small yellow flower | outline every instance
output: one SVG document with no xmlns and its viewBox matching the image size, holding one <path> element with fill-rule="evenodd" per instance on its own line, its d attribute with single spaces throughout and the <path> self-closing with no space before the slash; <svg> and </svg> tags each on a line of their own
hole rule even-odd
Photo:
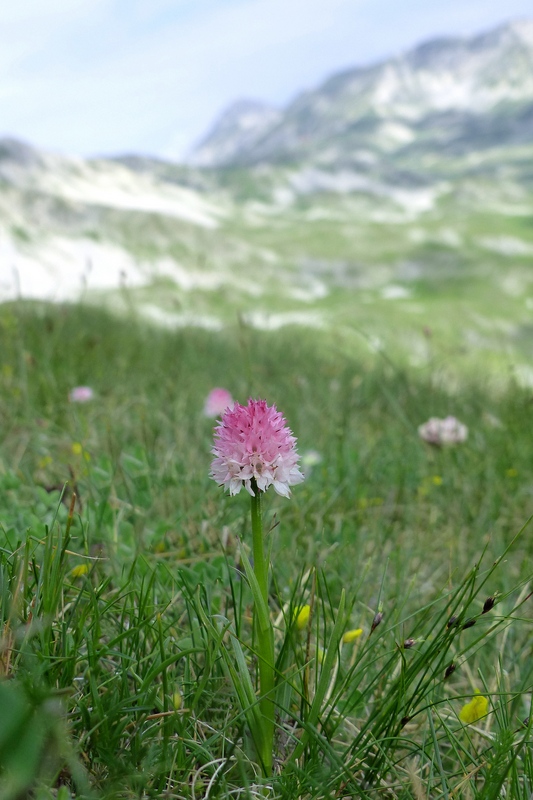
<svg viewBox="0 0 533 800">
<path fill-rule="evenodd" d="M 38 467 L 41 469 L 47 468 L 46 467 L 53 462 L 51 456 L 47 455 L 48 456 L 43 456 L 38 462 Z"/>
<path fill-rule="evenodd" d="M 303 606 L 296 608 L 294 614 L 293 618 L 298 629 L 302 630 L 306 627 L 309 620 L 310 614 L 310 606 L 307 604 Z"/>
<path fill-rule="evenodd" d="M 441 476 L 439 475 L 436 475 L 432 476 L 432 481 L 433 485 L 437 486 L 441 486 L 443 482 L 443 480 Z"/>
<path fill-rule="evenodd" d="M 77 456 L 81 455 L 83 452 L 83 448 L 80 442 L 73 442 L 71 448 L 73 454 Z"/>
<path fill-rule="evenodd" d="M 85 575 L 89 572 L 89 566 L 86 564 L 80 564 L 73 568 L 71 572 L 71 577 L 76 578 L 81 577 Z"/>
<path fill-rule="evenodd" d="M 356 628 L 358 629 L 353 629 L 346 632 L 343 636 L 342 642 L 347 644 L 353 642 L 360 637 L 363 632 L 363 628 Z"/>
<path fill-rule="evenodd" d="M 179 690 L 176 690 L 173 694 L 172 698 L 172 702 L 174 710 L 178 711 L 182 706 L 183 702 L 183 699 L 181 694 Z"/>
<path fill-rule="evenodd" d="M 487 698 L 476 691 L 475 695 L 469 702 L 464 705 L 459 714 L 459 720 L 465 724 L 472 724 L 488 714 L 489 702 Z"/>
<path fill-rule="evenodd" d="M 508 468 L 505 473 L 507 477 L 512 478 L 514 478 L 518 476 L 518 470 L 515 468 Z"/>
</svg>

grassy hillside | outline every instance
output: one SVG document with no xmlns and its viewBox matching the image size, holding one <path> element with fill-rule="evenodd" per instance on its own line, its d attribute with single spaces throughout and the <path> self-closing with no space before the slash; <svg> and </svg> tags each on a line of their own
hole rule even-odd
<svg viewBox="0 0 533 800">
<path fill-rule="evenodd" d="M 216 195 L 225 208 L 216 230 L 198 232 L 181 251 L 175 242 L 181 235 L 175 226 L 160 226 L 154 217 L 139 224 L 137 237 L 158 244 L 152 263 L 168 254 L 186 267 L 187 276 L 155 278 L 144 286 L 98 298 L 118 307 L 133 307 L 171 327 L 187 324 L 232 328 L 239 316 L 255 328 L 271 330 L 290 323 L 321 330 L 348 340 L 351 353 L 355 349 L 361 359 L 380 345 L 397 360 L 415 367 L 431 368 L 434 355 L 444 361 L 448 377 L 469 374 L 479 364 L 495 378 L 510 371 L 525 385 L 532 385 L 531 363 L 532 260 L 530 147 L 522 146 L 457 156 L 447 152 L 420 157 L 407 151 L 370 167 L 347 163 L 345 168 L 323 167 L 312 163 L 283 167 L 263 166 L 248 171 L 230 168 L 207 173 L 218 187 Z M 128 233 L 120 243 L 142 259 Z M 113 240 L 113 225 L 106 233 Z M 428 348 L 428 328 L 433 338 Z"/>
<path fill-rule="evenodd" d="M 448 382 L 479 368 L 496 379 L 509 373 L 524 385 L 533 386 L 531 320 L 533 306 L 532 147 L 526 143 L 455 152 L 445 148 L 422 153 L 407 146 L 378 158 L 367 152 L 348 153 L 334 165 L 317 160 L 243 168 L 200 170 L 146 160 L 77 162 L 43 155 L 41 166 L 30 169 L 6 157 L 2 163 L 7 178 L 0 182 L 0 230 L 7 269 L 0 288 L 0 298 L 23 296 L 83 297 L 83 301 L 141 315 L 172 329 L 187 326 L 230 331 L 240 320 L 257 329 L 274 330 L 288 324 L 300 324 L 302 336 L 314 328 L 365 361 L 381 346 L 396 361 L 424 370 L 434 370 L 436 358 Z"/>
<path fill-rule="evenodd" d="M 458 387 L 446 386 L 435 360 L 423 369 L 407 369 L 386 350 L 360 360 L 349 339 L 292 327 L 266 334 L 243 324 L 214 333 L 199 330 L 167 331 L 81 305 L 58 307 L 15 304 L 1 306 L 0 609 L 3 634 L 0 649 L 0 793 L 5 800 L 20 798 L 34 785 L 36 798 L 277 797 L 283 798 L 382 797 L 529 797 L 533 784 L 530 750 L 531 654 L 531 528 L 519 533 L 533 511 L 533 468 L 529 443 L 533 411 L 531 392 L 512 384 L 494 393 L 478 374 Z M 264 499 L 272 565 L 269 611 L 274 623 L 280 685 L 273 778 L 261 781 L 244 711 L 232 682 L 230 645 L 217 633 L 216 619 L 227 618 L 235 627 L 253 681 L 256 670 L 251 591 L 240 566 L 239 539 L 250 548 L 249 498 L 242 493 L 230 499 L 209 477 L 213 422 L 203 416 L 203 402 L 212 386 L 225 386 L 239 402 L 262 396 L 282 410 L 297 438 L 307 478 L 288 501 L 269 491 Z M 438 448 L 422 443 L 416 429 L 429 417 L 450 414 L 469 426 L 469 438 L 461 446 Z M 457 717 L 477 689 L 487 701 L 482 720 Z M 82 405 L 67 401 L 70 389 L 80 384 L 94 388 L 94 399 Z M 314 607 L 309 627 L 294 625 L 295 616 L 306 603 Z M 361 628 L 356 640 L 342 644 L 336 633 Z M 316 696 L 323 699 L 317 719 L 312 715 Z M 328 663 L 328 690 L 321 673 Z"/>
</svg>

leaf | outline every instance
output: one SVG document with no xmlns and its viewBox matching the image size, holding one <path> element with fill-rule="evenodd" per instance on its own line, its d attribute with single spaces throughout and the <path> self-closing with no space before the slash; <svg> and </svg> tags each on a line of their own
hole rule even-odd
<svg viewBox="0 0 533 800">
<path fill-rule="evenodd" d="M 319 720 L 323 702 L 326 695 L 331 677 L 333 673 L 335 662 L 338 656 L 338 650 L 345 626 L 344 612 L 345 604 L 345 592 L 342 590 L 336 621 L 329 641 L 327 645 L 326 651 L 315 696 L 307 717 L 305 729 L 299 743 L 295 749 L 292 758 L 296 759 L 301 756 L 309 739 L 311 729 L 315 728 Z"/>
</svg>

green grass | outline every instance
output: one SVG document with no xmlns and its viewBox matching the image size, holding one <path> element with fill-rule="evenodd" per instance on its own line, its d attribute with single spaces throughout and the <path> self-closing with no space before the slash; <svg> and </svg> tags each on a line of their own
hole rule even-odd
<svg viewBox="0 0 533 800">
<path fill-rule="evenodd" d="M 496 392 L 477 373 L 458 387 L 445 384 L 438 347 L 425 367 L 409 371 L 392 361 L 388 351 L 361 360 L 349 334 L 335 337 L 294 328 L 263 335 L 242 325 L 217 334 L 191 330 L 168 332 L 84 306 L 49 307 L 27 304 L 0 306 L 0 490 L 0 797 L 5 798 L 202 798 L 206 797 L 345 798 L 529 798 L 533 789 L 530 709 L 533 675 L 531 644 L 531 527 L 526 524 L 533 511 L 532 395 L 512 383 Z M 239 401 L 262 396 L 282 410 L 298 439 L 299 452 L 316 451 L 322 456 L 288 502 L 269 492 L 265 498 L 265 519 L 271 543 L 270 613 L 275 625 L 277 704 L 274 777 L 262 781 L 247 722 L 250 713 L 233 685 L 239 668 L 230 640 L 241 645 L 242 661 L 255 683 L 257 666 L 252 620 L 252 592 L 239 566 L 239 539 L 248 552 L 251 540 L 248 496 L 227 497 L 208 477 L 213 423 L 202 416 L 204 397 L 216 384 L 227 387 Z M 455 415 L 470 427 L 468 442 L 455 448 L 433 449 L 420 441 L 416 428 L 430 416 Z M 457 716 L 477 688 L 489 701 L 489 715 L 469 726 Z M 70 388 L 90 384 L 97 396 L 84 406 L 67 402 Z M 314 607 L 308 627 L 300 632 L 293 624 L 296 609 L 307 603 Z M 364 633 L 353 643 L 338 643 L 343 631 L 361 627 Z M 237 639 L 222 631 L 229 624 Z"/>
</svg>

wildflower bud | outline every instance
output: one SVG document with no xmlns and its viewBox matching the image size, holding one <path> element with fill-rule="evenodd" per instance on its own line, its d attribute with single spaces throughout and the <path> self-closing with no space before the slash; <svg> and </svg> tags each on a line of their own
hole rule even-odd
<svg viewBox="0 0 533 800">
<path fill-rule="evenodd" d="M 183 702 L 183 699 L 181 694 L 179 690 L 178 690 L 173 693 L 172 699 L 172 703 L 174 710 L 178 711 L 182 706 Z"/>
<path fill-rule="evenodd" d="M 413 647 L 417 643 L 415 639 L 413 638 L 409 638 L 404 641 L 403 646 L 404 649 L 409 649 Z"/>
<path fill-rule="evenodd" d="M 485 716 L 486 716 L 489 710 L 489 702 L 488 698 L 481 695 L 477 689 L 473 698 L 469 702 L 464 705 L 459 714 L 460 721 L 468 725 L 476 722 Z"/>
<path fill-rule="evenodd" d="M 305 605 L 295 609 L 293 618 L 299 631 L 302 630 L 307 626 L 310 616 L 310 605 Z"/>
<path fill-rule="evenodd" d="M 482 614 L 486 614 L 494 608 L 495 604 L 496 601 L 494 596 L 489 596 L 485 601 L 484 606 L 483 604 Z"/>
<path fill-rule="evenodd" d="M 470 618 L 463 624 L 462 629 L 463 630 L 471 627 L 475 625 L 477 620 L 473 618 Z"/>
<path fill-rule="evenodd" d="M 457 624 L 458 618 L 456 615 L 452 615 L 449 619 L 447 623 L 447 628 L 449 629 Z"/>
<path fill-rule="evenodd" d="M 456 669 L 456 664 L 452 662 L 453 663 L 450 663 L 446 669 L 444 674 L 444 678 L 445 680 L 449 678 L 453 673 Z"/>
<path fill-rule="evenodd" d="M 352 643 L 363 634 L 363 628 L 356 628 L 358 629 L 353 629 L 345 632 L 342 639 L 343 643 Z"/>
<path fill-rule="evenodd" d="M 382 621 L 384 616 L 382 612 L 377 612 L 374 617 L 371 627 L 371 629 L 370 633 L 374 633 L 373 632 L 378 626 Z"/>
<path fill-rule="evenodd" d="M 74 578 L 78 578 L 88 574 L 89 570 L 89 566 L 86 564 L 81 564 L 74 567 L 71 571 L 71 576 Z"/>
</svg>

